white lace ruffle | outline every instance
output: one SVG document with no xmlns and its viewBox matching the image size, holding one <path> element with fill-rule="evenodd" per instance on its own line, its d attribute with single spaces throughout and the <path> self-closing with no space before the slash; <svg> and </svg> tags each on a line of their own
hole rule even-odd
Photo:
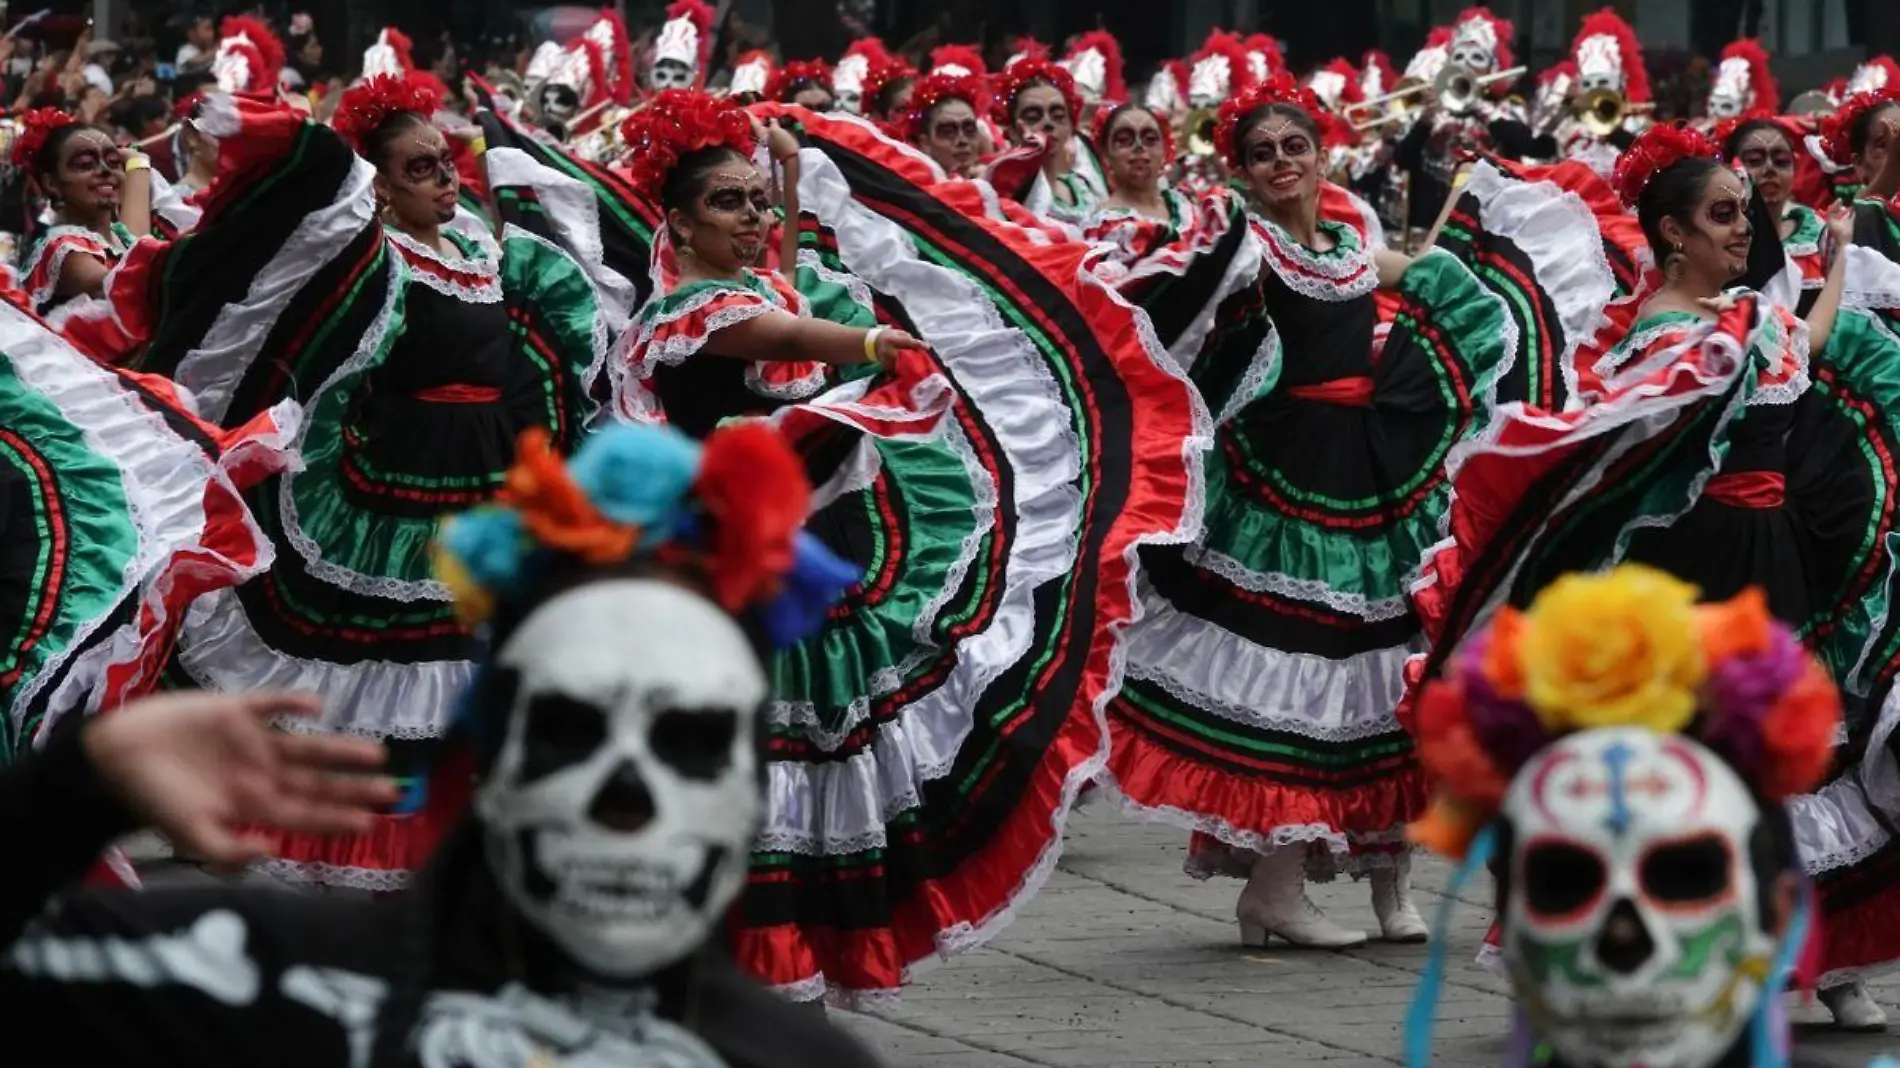
<svg viewBox="0 0 1900 1068">
<path fill-rule="evenodd" d="M 555 241 L 580 265 L 593 283 L 608 336 L 616 339 L 625 333 L 636 309 L 637 291 L 634 281 L 607 267 L 599 219 L 600 203 L 593 189 L 578 180 L 544 166 L 519 149 L 495 146 L 484 153 L 482 162 L 492 190 L 523 188 L 531 190 L 541 205 Z"/>
<path fill-rule="evenodd" d="M 1529 183 L 1508 179 L 1489 162 L 1479 162 L 1461 191 L 1479 201 L 1481 229 L 1513 243 L 1531 262 L 1538 288 L 1553 301 L 1566 345 L 1558 360 L 1570 405 L 1580 405 L 1576 368 L 1571 356 L 1577 345 L 1597 334 L 1605 320 L 1605 310 L 1615 294 L 1615 281 L 1591 210 L 1578 195 L 1546 182 Z"/>
<path fill-rule="evenodd" d="M 392 227 L 384 226 L 385 238 L 400 249 L 403 257 L 410 260 L 419 260 L 437 266 L 448 275 L 435 273 L 421 266 L 410 266 L 406 273 L 409 280 L 419 283 L 449 298 L 470 304 L 494 304 L 502 302 L 503 294 L 498 264 L 495 258 L 479 258 L 444 255 Z M 461 275 L 479 280 L 472 285 L 462 281 Z"/>
<path fill-rule="evenodd" d="M 66 258 L 75 251 L 94 256 L 104 263 L 108 263 L 106 242 L 99 234 L 85 227 L 63 224 L 50 228 L 42 239 L 35 244 L 30 257 L 21 267 L 18 278 L 23 282 L 30 281 L 41 266 L 45 263 L 45 279 L 27 293 L 35 308 L 44 305 L 55 296 Z"/>
<path fill-rule="evenodd" d="M 1362 242 L 1360 234 L 1349 225 L 1322 220 L 1320 226 L 1334 235 L 1340 245 L 1327 252 L 1316 252 L 1305 247 L 1276 223 L 1254 215 L 1252 219 L 1253 230 L 1267 248 L 1265 263 L 1292 291 L 1315 300 L 1342 302 L 1363 296 L 1378 288 L 1378 274 L 1371 249 Z M 1291 270 L 1286 265 L 1287 261 L 1302 270 Z"/>
<path fill-rule="evenodd" d="M 1307 579 L 1274 572 L 1259 572 L 1251 570 L 1233 557 L 1202 545 L 1194 545 L 1183 553 L 1188 562 L 1212 572 L 1239 588 L 1325 606 L 1370 622 L 1381 622 L 1401 618 L 1409 611 L 1404 595 L 1375 599 L 1337 589 L 1320 580 Z"/>
</svg>

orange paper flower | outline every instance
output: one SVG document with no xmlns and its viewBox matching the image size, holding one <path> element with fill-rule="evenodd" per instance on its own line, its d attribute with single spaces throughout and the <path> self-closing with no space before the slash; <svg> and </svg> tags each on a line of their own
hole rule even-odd
<svg viewBox="0 0 1900 1068">
<path fill-rule="evenodd" d="M 1821 782 L 1831 765 L 1840 716 L 1839 696 L 1825 666 L 1810 656 L 1800 677 L 1767 714 L 1762 733 L 1771 758 L 1765 760 L 1757 787 L 1769 798 L 1777 800 L 1809 791 Z"/>
<path fill-rule="evenodd" d="M 552 448 L 550 436 L 544 428 L 534 428 L 522 433 L 516 462 L 507 475 L 501 499 L 518 510 L 525 528 L 542 545 L 571 554 L 597 567 L 626 560 L 638 542 L 639 528 L 616 523 L 600 512 L 569 473 L 563 458 Z"/>
<path fill-rule="evenodd" d="M 1751 586 L 1727 601 L 1698 605 L 1696 611 L 1705 663 L 1712 664 L 1737 656 L 1758 655 L 1768 650 L 1773 621 L 1762 588 Z"/>
<path fill-rule="evenodd" d="M 1498 611 L 1490 629 L 1490 635 L 1481 666 L 1481 673 L 1499 697 L 1509 700 L 1520 700 L 1524 693 L 1524 678 L 1520 655 L 1520 639 L 1523 631 L 1524 617 L 1514 608 L 1506 606 Z"/>
</svg>

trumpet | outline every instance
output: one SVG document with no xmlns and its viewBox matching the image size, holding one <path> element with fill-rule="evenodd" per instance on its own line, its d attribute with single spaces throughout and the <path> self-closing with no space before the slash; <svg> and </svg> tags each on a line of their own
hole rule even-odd
<svg viewBox="0 0 1900 1068">
<path fill-rule="evenodd" d="M 1189 156 L 1210 157 L 1216 154 L 1215 134 L 1218 112 L 1215 107 L 1198 107 L 1189 111 L 1184 120 L 1185 140 Z"/>
<path fill-rule="evenodd" d="M 1391 92 L 1352 105 L 1344 110 L 1343 117 L 1351 124 L 1353 129 L 1361 131 L 1401 120 L 1410 109 L 1410 105 L 1401 105 L 1397 103 L 1430 89 L 1432 85 L 1416 78 L 1406 78 Z M 1360 119 L 1361 114 L 1371 117 Z"/>
<path fill-rule="evenodd" d="M 1605 138 L 1621 127 L 1629 116 L 1654 110 L 1653 103 L 1631 103 L 1619 91 L 1601 88 L 1585 94 L 1578 99 L 1574 107 L 1581 123 L 1593 137 Z"/>
<path fill-rule="evenodd" d="M 1481 100 L 1482 92 L 1488 85 L 1518 78 L 1528 69 L 1521 66 L 1480 76 L 1465 68 L 1447 64 L 1432 82 L 1433 91 L 1441 107 L 1448 113 L 1461 115 L 1475 108 Z"/>
</svg>

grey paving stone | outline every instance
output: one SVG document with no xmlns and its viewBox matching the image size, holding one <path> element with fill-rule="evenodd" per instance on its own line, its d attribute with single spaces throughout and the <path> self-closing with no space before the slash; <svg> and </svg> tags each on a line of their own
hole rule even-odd
<svg viewBox="0 0 1900 1068">
<path fill-rule="evenodd" d="M 1311 1064 L 1327 1068 L 1391 1068 L 1401 1063 L 1401 1032 L 1412 992 L 1427 959 L 1425 947 L 1375 944 L 1341 953 L 1241 948 L 1232 918 L 1237 881 L 1195 881 L 1180 872 L 1187 836 L 1173 829 L 1132 822 L 1103 805 L 1079 813 L 1071 824 L 1061 868 L 1013 925 L 988 946 L 930 970 L 886 1018 L 837 1013 L 835 1019 L 882 1054 L 893 1068 L 1180 1068 L 1250 1064 L 1271 1068 Z M 1504 981 L 1470 963 L 1491 918 L 1489 882 L 1481 877 L 1460 890 L 1446 929 L 1450 943 L 1435 1032 L 1434 1068 L 1489 1068 L 1497 1063 L 1513 1009 Z M 1863 1064 L 1881 1051 L 1900 1050 L 1900 1038 L 1802 1031 L 1802 1045 L 1845 1066 Z M 1373 926 L 1366 884 L 1342 881 L 1312 888 L 1313 898 L 1341 924 Z M 1452 872 L 1445 864 L 1421 858 L 1414 875 L 1418 904 L 1432 921 Z M 1900 1018 L 1900 975 L 1871 982 L 1874 995 Z M 1798 1005 L 1796 1020 L 1826 1020 L 1820 1006 Z"/>
</svg>

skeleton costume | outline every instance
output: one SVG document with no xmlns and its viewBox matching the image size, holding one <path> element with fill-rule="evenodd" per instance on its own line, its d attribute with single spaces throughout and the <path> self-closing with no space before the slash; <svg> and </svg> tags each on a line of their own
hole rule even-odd
<svg viewBox="0 0 1900 1068">
<path fill-rule="evenodd" d="M 1501 952 L 1519 1002 L 1504 1065 L 1782 1068 L 1799 1063 L 1781 1000 L 1806 941 L 1811 918 L 1782 801 L 1816 783 L 1827 767 L 1841 704 L 1826 667 L 1805 652 L 1790 628 L 1772 618 L 1758 590 L 1698 606 L 1695 588 L 1648 568 L 1626 566 L 1606 574 L 1561 577 L 1522 611 L 1505 608 L 1456 652 L 1448 677 L 1427 687 L 1417 712 L 1421 754 L 1441 786 L 1431 814 L 1412 829 L 1415 841 L 1463 863 L 1441 908 L 1443 924 L 1465 879 L 1495 856 L 1503 908 Z M 1444 961 L 1433 959 L 1406 1032 L 1406 1063 L 1426 1068 Z"/>
<path fill-rule="evenodd" d="M 752 102 L 764 96 L 774 74 L 775 66 L 773 58 L 768 51 L 752 50 L 741 55 L 733 69 L 727 89 L 728 95 L 745 102 Z"/>
<path fill-rule="evenodd" d="M 1644 64 L 1642 48 L 1633 28 L 1613 11 L 1606 9 L 1586 17 L 1571 49 L 1577 72 L 1574 92 L 1579 95 L 1600 91 L 1617 92 L 1631 105 L 1651 102 L 1649 79 Z M 1651 125 L 1647 115 L 1631 114 L 1606 138 L 1598 138 L 1574 114 L 1559 125 L 1555 135 L 1563 158 L 1578 160 L 1606 179 L 1611 177 L 1617 159 L 1636 134 Z"/>
<path fill-rule="evenodd" d="M 635 95 L 631 53 L 624 24 L 616 13 L 605 9 L 587 31 L 561 47 L 546 41 L 530 62 L 526 80 L 542 126 L 561 140 L 577 141 L 603 126 L 612 127 L 611 107 L 629 107 Z M 664 28 L 655 51 L 667 46 L 669 38 Z"/>
<path fill-rule="evenodd" d="M 849 114 L 864 115 L 870 111 L 865 92 L 866 77 L 875 64 L 887 58 L 888 51 L 880 38 L 868 37 L 854 41 L 834 67 L 832 84 L 838 108 Z"/>
<path fill-rule="evenodd" d="M 443 569 L 473 618 L 491 614 L 483 672 L 458 728 L 457 765 L 440 768 L 434 802 L 467 810 L 416 892 L 385 904 L 222 887 L 55 894 L 89 853 L 130 823 L 91 771 L 76 737 L 55 739 L 41 759 L 0 781 L 0 794 L 64 814 L 59 837 L 27 826 L 11 855 L 33 867 L 9 880 L 0 914 L 0 990 L 80 1063 L 467 1068 L 638 1065 L 673 1068 L 869 1068 L 875 1062 L 849 1039 L 742 978 L 708 941 L 745 884 L 745 854 L 762 816 L 762 711 L 770 686 L 760 652 L 816 626 L 854 572 L 795 530 L 809 488 L 788 448 L 770 431 L 755 425 L 717 434 L 702 447 L 666 429 L 619 427 L 595 437 L 566 469 L 539 438 L 525 441 L 510 504 L 462 516 L 445 527 Z M 594 537 L 584 556 L 571 554 L 575 535 Z"/>
<path fill-rule="evenodd" d="M 221 23 L 221 36 L 211 68 L 218 89 L 227 93 L 255 93 L 277 96 L 280 71 L 284 68 L 286 58 L 283 45 L 263 23 L 247 16 L 230 16 Z"/>
</svg>

